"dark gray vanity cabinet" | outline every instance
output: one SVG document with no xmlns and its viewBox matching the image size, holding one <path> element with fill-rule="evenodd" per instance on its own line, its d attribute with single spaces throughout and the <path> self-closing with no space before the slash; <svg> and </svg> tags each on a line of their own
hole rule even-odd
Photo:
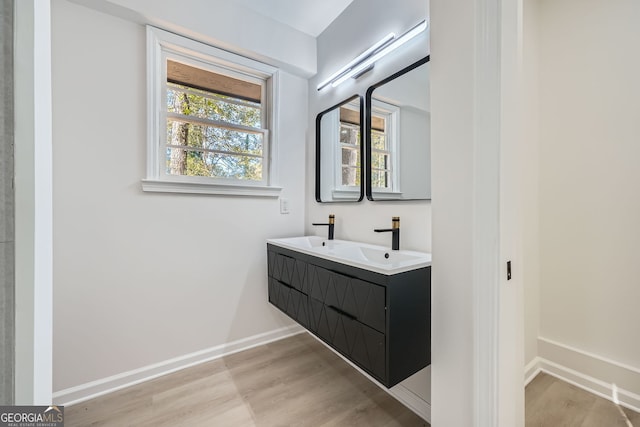
<svg viewBox="0 0 640 427">
<path fill-rule="evenodd" d="M 384 275 L 283 248 L 267 243 L 269 298 L 271 303 L 386 386 L 391 387 L 414 373 L 430 364 L 430 266 L 394 275 Z"/>
</svg>

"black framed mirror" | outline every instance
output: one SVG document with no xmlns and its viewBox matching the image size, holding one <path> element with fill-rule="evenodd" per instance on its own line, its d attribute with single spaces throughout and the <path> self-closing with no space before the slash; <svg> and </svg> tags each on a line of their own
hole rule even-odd
<svg viewBox="0 0 640 427">
<path fill-rule="evenodd" d="M 431 200 L 431 177 L 430 132 L 431 126 L 429 82 L 430 77 L 429 56 L 427 56 L 372 86 L 366 91 L 366 172 L 366 196 L 371 201 L 391 200 Z"/>
<path fill-rule="evenodd" d="M 364 159 L 362 124 L 364 120 L 363 97 L 355 95 L 319 113 L 316 118 L 316 202 L 357 202 L 362 200 L 364 196 L 364 172 L 362 167 Z"/>
</svg>

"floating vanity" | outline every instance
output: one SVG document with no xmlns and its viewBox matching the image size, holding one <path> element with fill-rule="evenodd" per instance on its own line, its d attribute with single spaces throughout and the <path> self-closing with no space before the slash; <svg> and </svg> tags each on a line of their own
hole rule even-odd
<svg viewBox="0 0 640 427">
<path fill-rule="evenodd" d="M 430 364 L 430 285 L 431 255 L 426 253 L 400 250 L 393 251 L 385 247 L 349 241 L 323 239 L 317 236 L 267 240 L 269 301 L 278 308 L 387 387 L 391 387 Z"/>
</svg>

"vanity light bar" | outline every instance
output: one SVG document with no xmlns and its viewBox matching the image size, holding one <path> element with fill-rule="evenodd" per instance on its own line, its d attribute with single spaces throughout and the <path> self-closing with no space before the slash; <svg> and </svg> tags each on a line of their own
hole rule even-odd
<svg viewBox="0 0 640 427">
<path fill-rule="evenodd" d="M 395 38 L 395 33 L 389 33 L 382 39 L 368 49 L 357 57 L 355 58 L 346 65 L 317 86 L 318 91 L 322 89 L 330 84 L 335 80 L 340 77 L 345 73 L 351 70 L 355 66 L 365 60 L 373 54 L 379 49 L 386 45 Z"/>
<path fill-rule="evenodd" d="M 332 87 L 335 87 L 352 77 L 356 76 L 374 64 L 378 60 L 385 56 L 427 29 L 428 25 L 425 19 L 418 24 L 390 43 L 380 49 L 372 55 L 352 67 L 348 71 L 331 82 Z"/>
</svg>

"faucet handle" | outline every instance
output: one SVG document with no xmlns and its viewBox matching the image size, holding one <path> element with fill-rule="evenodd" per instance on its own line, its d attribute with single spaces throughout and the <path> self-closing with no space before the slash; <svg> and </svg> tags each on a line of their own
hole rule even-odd
<svg viewBox="0 0 640 427">
<path fill-rule="evenodd" d="M 400 221 L 399 217 L 395 216 L 392 219 L 392 228 L 388 229 L 374 229 L 375 232 L 392 232 L 392 250 L 399 250 L 400 234 Z"/>
<path fill-rule="evenodd" d="M 334 214 L 330 214 L 328 223 L 312 223 L 312 225 L 334 225 L 335 223 L 335 216 Z"/>
<path fill-rule="evenodd" d="M 330 214 L 328 223 L 312 223 L 312 225 L 317 226 L 328 226 L 328 240 L 333 240 L 334 238 L 335 217 L 335 215 L 334 214 Z"/>
</svg>

